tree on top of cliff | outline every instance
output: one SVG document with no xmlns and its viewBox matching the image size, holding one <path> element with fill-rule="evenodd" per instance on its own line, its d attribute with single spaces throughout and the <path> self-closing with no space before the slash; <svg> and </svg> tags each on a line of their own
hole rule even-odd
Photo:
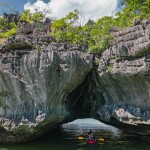
<svg viewBox="0 0 150 150">
<path fill-rule="evenodd" d="M 124 4 L 124 7 L 122 11 L 123 12 L 120 12 L 116 13 L 116 18 L 114 19 L 115 21 L 115 25 L 121 27 L 126 27 L 132 25 L 133 25 L 133 21 L 136 19 L 141 19 L 139 20 L 148 19 L 150 16 L 150 0 L 124 0 L 122 4 L 123 6 Z"/>
<path fill-rule="evenodd" d="M 8 18 L 3 17 L 1 18 L 0 19 L 0 38 L 7 38 L 15 34 L 16 34 L 17 28 L 17 24 L 14 22 L 10 22 L 9 23 Z"/>
<path fill-rule="evenodd" d="M 76 40 L 78 33 L 79 35 L 79 28 L 81 27 L 77 26 L 77 23 L 79 19 L 79 13 L 76 9 L 74 12 L 70 12 L 67 16 L 61 19 L 57 20 L 54 21 L 51 27 L 51 31 L 50 36 L 52 36 L 58 41 L 68 41 L 72 43 L 75 41 L 77 41 L 77 38 Z"/>
<path fill-rule="evenodd" d="M 44 16 L 43 14 L 37 12 L 33 13 L 32 14 L 30 10 L 25 10 L 22 15 L 20 19 L 20 21 L 24 21 L 30 24 L 34 22 L 39 22 L 43 20 Z"/>
<path fill-rule="evenodd" d="M 0 6 L 4 9 L 3 11 L 8 13 L 4 13 L 2 18 L 1 16 L 0 19 L 0 39 L 4 39 L 16 34 L 16 32 L 18 28 L 17 26 L 19 18 L 20 18 L 20 16 L 15 6 L 16 5 L 11 5 L 11 7 L 8 3 L 2 2 L 0 2 Z"/>
<path fill-rule="evenodd" d="M 90 32 L 90 35 L 91 39 L 89 45 L 90 43 L 90 52 L 95 53 L 99 52 L 103 52 L 105 49 L 109 48 L 110 43 L 112 38 L 112 35 L 110 33 L 110 28 L 113 24 L 113 18 L 111 17 L 106 17 L 108 16 L 104 17 L 100 19 L 96 22 L 95 22 L 93 27 Z"/>
<path fill-rule="evenodd" d="M 54 37 L 53 39 L 58 42 L 67 42 L 72 44 L 85 45 L 89 47 L 89 51 L 93 53 L 100 53 L 104 51 L 105 49 L 109 48 L 112 39 L 111 30 L 112 26 L 118 29 L 122 29 L 128 26 L 133 25 L 134 20 L 137 19 L 146 19 L 150 17 L 150 0 L 124 0 L 122 4 L 124 7 L 122 11 L 117 13 L 116 14 L 115 18 L 109 17 L 106 16 L 100 19 L 96 22 L 90 20 L 85 24 L 80 22 L 85 22 L 85 18 L 77 11 L 79 10 L 73 10 L 75 11 L 69 13 L 66 17 L 56 20 L 54 20 L 52 25 L 51 27 L 51 31 L 50 36 Z M 47 14 L 51 12 L 51 9 L 45 10 L 45 12 L 40 12 L 40 9 L 34 6 L 33 5 L 34 10 L 26 10 L 24 11 L 20 20 L 22 21 L 26 21 L 28 23 L 35 23 L 36 27 L 37 25 L 40 30 L 42 28 L 41 23 L 44 19 Z M 0 18 L 0 36 L 1 38 L 5 37 L 6 38 L 10 36 L 15 34 L 17 29 L 17 24 L 11 23 L 12 24 L 7 24 L 4 18 Z"/>
<path fill-rule="evenodd" d="M 104 51 L 105 49 L 109 47 L 110 38 L 111 40 L 112 38 L 112 37 L 109 31 L 110 31 L 110 26 L 112 25 L 113 19 L 112 17 L 104 17 L 96 22 L 89 20 L 88 21 L 86 24 L 82 25 L 81 24 L 79 20 L 80 20 L 80 15 L 78 11 L 76 9 L 74 12 L 70 12 L 67 16 L 61 19 L 57 20 L 54 21 L 51 27 L 51 31 L 50 36 L 52 36 L 59 42 L 67 41 L 70 43 L 85 45 L 89 45 L 89 48 L 90 52 L 95 53 Z"/>
</svg>

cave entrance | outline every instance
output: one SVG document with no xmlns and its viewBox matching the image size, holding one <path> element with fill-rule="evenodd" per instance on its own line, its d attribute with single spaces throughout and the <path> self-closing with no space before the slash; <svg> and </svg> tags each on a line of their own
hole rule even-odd
<svg viewBox="0 0 150 150">
<path fill-rule="evenodd" d="M 70 113 L 72 118 L 84 118 L 93 117 L 97 114 L 96 113 L 100 105 L 104 105 L 105 104 L 105 100 L 103 95 L 99 88 L 97 86 L 97 78 L 99 77 L 96 71 L 93 69 L 92 71 L 88 73 L 82 83 L 77 86 L 73 91 L 69 93 L 66 99 L 67 103 L 66 103 L 67 105 L 66 106 Z"/>
</svg>

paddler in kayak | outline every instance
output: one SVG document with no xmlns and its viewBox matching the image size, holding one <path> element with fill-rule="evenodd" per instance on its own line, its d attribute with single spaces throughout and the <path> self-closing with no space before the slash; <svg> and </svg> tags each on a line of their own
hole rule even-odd
<svg viewBox="0 0 150 150">
<path fill-rule="evenodd" d="M 95 140 L 95 136 L 92 131 L 91 129 L 88 133 L 88 140 Z"/>
</svg>

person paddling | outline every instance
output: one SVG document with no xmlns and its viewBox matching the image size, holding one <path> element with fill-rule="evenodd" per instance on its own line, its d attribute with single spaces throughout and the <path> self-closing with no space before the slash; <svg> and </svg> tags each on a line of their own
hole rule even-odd
<svg viewBox="0 0 150 150">
<path fill-rule="evenodd" d="M 91 129 L 88 133 L 88 139 L 91 140 L 95 140 L 95 136 L 92 131 Z"/>
</svg>

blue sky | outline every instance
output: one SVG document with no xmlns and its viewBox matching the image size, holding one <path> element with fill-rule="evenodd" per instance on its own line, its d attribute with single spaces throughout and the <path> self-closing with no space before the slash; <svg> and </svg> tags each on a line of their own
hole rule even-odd
<svg viewBox="0 0 150 150">
<path fill-rule="evenodd" d="M 32 3 L 36 1 L 37 0 L 0 0 L 0 3 L 5 3 L 9 5 L 10 7 L 15 6 L 16 8 L 19 12 L 23 12 L 24 8 L 24 5 L 29 2 L 33 2 Z M 5 10 L 8 10 L 5 8 L 0 6 L 0 11 L 1 15 Z M 42 0 L 47 3 L 48 2 L 50 1 L 48 0 Z"/>
<path fill-rule="evenodd" d="M 51 9 L 53 13 L 52 12 L 51 16 L 57 18 L 61 18 L 67 15 L 68 13 L 69 12 L 74 10 L 78 8 L 79 12 L 86 16 L 88 18 L 96 20 L 97 19 L 107 15 L 111 16 L 109 15 L 115 14 L 116 10 L 117 10 L 116 7 L 121 3 L 119 2 L 123 0 L 0 0 L 0 2 L 8 3 L 10 7 L 11 7 L 15 6 L 16 8 L 19 12 L 23 12 L 24 9 L 29 9 L 34 12 L 33 5 L 33 3 L 35 7 L 35 5 L 41 10 L 39 11 L 43 11 L 47 9 Z M 0 6 L 0 14 L 1 16 L 4 11 L 8 12 L 6 10 Z"/>
<path fill-rule="evenodd" d="M 5 3 L 9 4 L 10 7 L 15 6 L 17 10 L 21 11 L 22 12 L 23 11 L 23 7 L 25 3 L 27 3 L 28 0 L 0 0 L 1 3 Z M 0 13 L 2 13 L 8 9 L 4 7 L 0 7 Z"/>
</svg>

